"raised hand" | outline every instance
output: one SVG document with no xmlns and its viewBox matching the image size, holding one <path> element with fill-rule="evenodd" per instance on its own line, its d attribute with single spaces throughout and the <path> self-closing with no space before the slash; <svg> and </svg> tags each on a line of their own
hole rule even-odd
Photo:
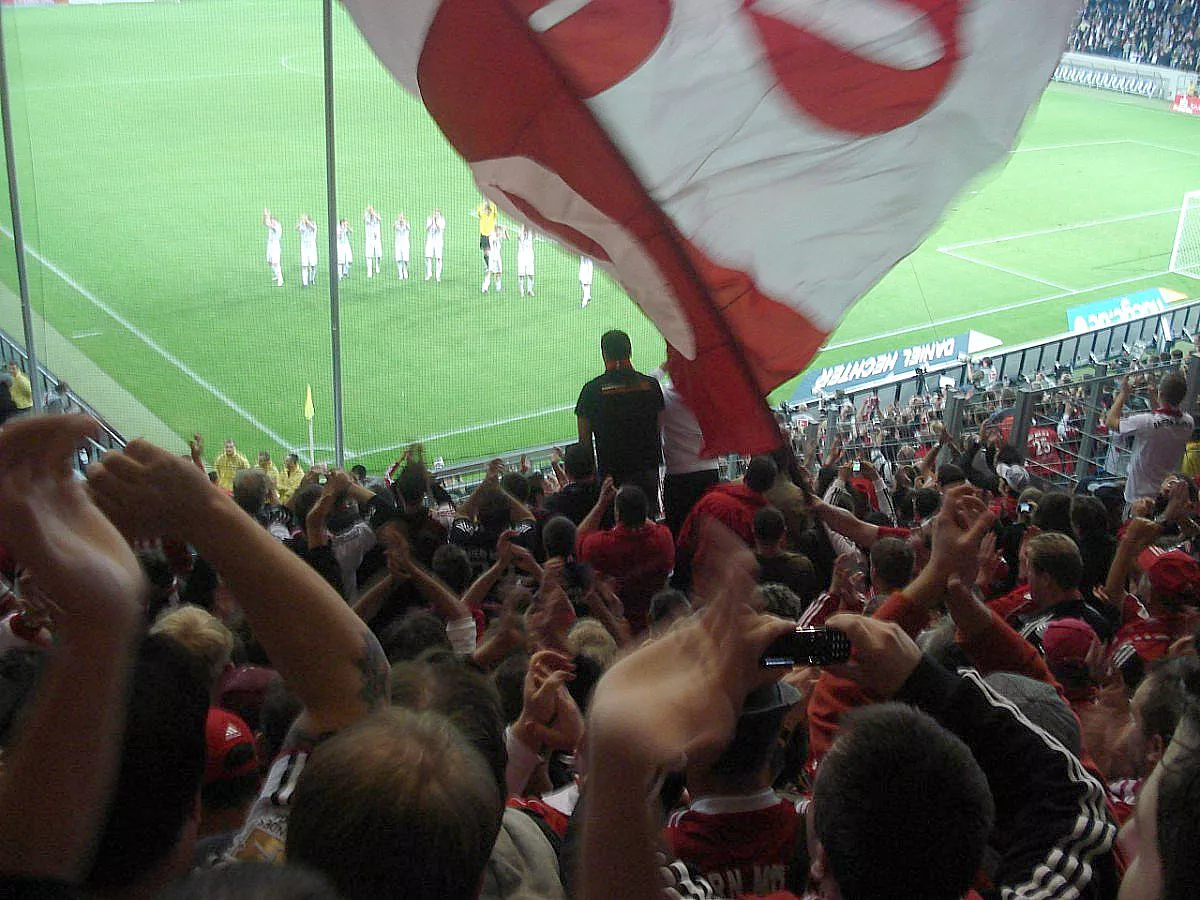
<svg viewBox="0 0 1200 900">
<path fill-rule="evenodd" d="M 141 616 L 148 585 L 128 542 L 90 498 L 83 483 L 76 479 L 71 465 L 81 439 L 95 433 L 95 421 L 85 416 L 34 417 L 9 423 L 0 433 L 0 541 L 33 577 L 39 591 L 53 603 L 57 630 L 84 635 L 104 630 L 119 621 L 127 622 Z M 208 486 L 207 478 L 188 462 L 173 456 L 175 463 Z"/>
<path fill-rule="evenodd" d="M 1139 550 L 1149 546 L 1162 535 L 1162 526 L 1148 518 L 1135 517 L 1129 521 L 1122 536 L 1121 542 Z"/>
<path fill-rule="evenodd" d="M 189 524 L 202 506 L 221 495 L 197 467 L 143 440 L 134 440 L 122 451 L 109 451 L 100 462 L 89 467 L 88 478 L 95 501 L 109 518 L 130 538 L 170 537 L 184 539 Z"/>
<path fill-rule="evenodd" d="M 707 602 L 702 612 L 678 624 L 663 637 L 643 646 L 611 667 L 597 687 L 590 713 L 593 754 L 617 747 L 648 765 L 677 765 L 685 759 L 700 762 L 716 758 L 730 740 L 745 696 L 751 689 L 779 677 L 781 673 L 760 669 L 759 657 L 771 641 L 795 625 L 760 613 L 749 604 L 754 595 L 755 561 L 747 548 L 727 530 L 713 527 L 706 569 L 709 577 L 697 586 Z"/>
<path fill-rule="evenodd" d="M 615 497 L 617 490 L 615 483 L 611 475 L 606 476 L 601 486 L 601 490 L 598 502 L 604 506 L 611 504 Z"/>
<path fill-rule="evenodd" d="M 852 657 L 849 663 L 829 667 L 829 671 L 852 678 L 877 697 L 887 698 L 895 694 L 909 677 L 920 661 L 921 653 L 914 641 L 896 623 L 850 614 L 836 614 L 827 620 L 826 626 L 844 632 L 851 641 Z"/>
</svg>

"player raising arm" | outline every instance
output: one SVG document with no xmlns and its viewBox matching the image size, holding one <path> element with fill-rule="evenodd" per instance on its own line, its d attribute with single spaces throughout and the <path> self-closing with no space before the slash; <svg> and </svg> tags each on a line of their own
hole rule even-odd
<svg viewBox="0 0 1200 900">
<path fill-rule="evenodd" d="M 364 229 L 365 251 L 368 279 L 380 272 L 382 252 L 381 247 L 381 218 L 374 208 L 368 204 L 364 213 Z"/>
<path fill-rule="evenodd" d="M 267 230 L 267 241 L 266 256 L 268 265 L 272 272 L 275 286 L 283 286 L 283 278 L 281 268 L 281 244 L 282 228 L 280 222 L 272 216 L 269 209 L 264 208 L 263 215 L 263 223 Z"/>
<path fill-rule="evenodd" d="M 587 256 L 581 256 L 579 267 L 579 279 L 581 287 L 581 308 L 585 308 L 590 303 L 591 297 L 591 289 L 593 274 L 593 260 Z"/>
<path fill-rule="evenodd" d="M 351 230 L 347 219 L 343 218 L 339 222 L 337 228 L 337 260 L 339 269 L 338 274 L 339 281 L 345 278 L 349 277 L 350 269 L 353 260 L 350 239 Z"/>
<path fill-rule="evenodd" d="M 436 275 L 436 281 L 440 282 L 442 273 L 442 261 L 446 221 L 440 210 L 435 208 L 427 218 L 426 223 L 425 259 L 426 267 L 426 282 Z"/>
<path fill-rule="evenodd" d="M 302 287 L 314 284 L 317 265 L 317 228 L 312 219 L 306 213 L 301 215 L 297 228 L 300 238 L 300 246 L 302 281 Z"/>
<path fill-rule="evenodd" d="M 482 286 L 482 293 L 487 293 L 490 282 L 494 282 L 496 292 L 502 292 L 502 241 L 508 235 L 502 225 L 493 230 L 492 234 L 488 238 L 487 269 Z"/>
<path fill-rule="evenodd" d="M 410 226 L 403 213 L 399 213 L 394 224 L 395 238 L 395 259 L 399 278 L 406 281 L 409 276 L 410 244 Z"/>
<path fill-rule="evenodd" d="M 534 254 L 533 250 L 534 232 L 526 225 L 522 223 L 518 236 L 517 270 L 519 286 L 521 296 L 534 296 Z"/>
<path fill-rule="evenodd" d="M 496 229 L 498 213 L 497 207 L 490 200 L 486 199 L 469 214 L 479 220 L 480 246 L 483 256 L 485 272 L 489 271 L 490 261 L 490 248 L 489 239 Z"/>
</svg>

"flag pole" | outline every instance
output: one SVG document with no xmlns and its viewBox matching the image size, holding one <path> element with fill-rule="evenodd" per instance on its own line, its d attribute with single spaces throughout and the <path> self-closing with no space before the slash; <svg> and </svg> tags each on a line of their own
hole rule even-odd
<svg viewBox="0 0 1200 900">
<path fill-rule="evenodd" d="M 311 384 L 306 385 L 306 394 L 303 411 L 303 414 L 307 421 L 308 429 L 308 436 L 310 467 L 315 465 L 315 457 L 314 426 L 313 422 L 315 414 L 315 410 L 313 402 Z"/>
</svg>

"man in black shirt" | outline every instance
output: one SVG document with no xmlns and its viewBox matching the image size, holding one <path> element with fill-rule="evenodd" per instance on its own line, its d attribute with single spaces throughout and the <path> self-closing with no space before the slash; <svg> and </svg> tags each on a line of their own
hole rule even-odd
<svg viewBox="0 0 1200 900">
<path fill-rule="evenodd" d="M 660 385 L 654 378 L 636 371 L 630 362 L 631 344 L 628 334 L 613 329 L 602 336 L 601 347 L 606 371 L 583 386 L 575 409 L 580 443 L 590 447 L 594 436 L 599 476 L 611 475 L 617 484 L 634 484 L 642 488 L 650 502 L 650 518 L 657 518 L 659 510 L 659 469 L 663 460 L 660 431 L 660 415 L 665 405 Z"/>
<path fill-rule="evenodd" d="M 596 476 L 596 464 L 591 442 L 574 444 L 567 449 L 564 456 L 564 469 L 569 481 L 557 492 L 546 498 L 545 507 L 550 514 L 564 516 L 579 525 L 595 505 L 600 496 L 600 482 Z"/>
</svg>

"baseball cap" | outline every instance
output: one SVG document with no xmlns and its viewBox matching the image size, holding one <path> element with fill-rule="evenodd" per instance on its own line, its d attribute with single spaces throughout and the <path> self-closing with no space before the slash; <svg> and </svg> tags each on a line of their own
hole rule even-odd
<svg viewBox="0 0 1200 900">
<path fill-rule="evenodd" d="M 258 775 L 259 767 L 258 755 L 252 732 L 240 717 L 223 709 L 212 707 L 208 712 L 205 731 L 206 739 L 206 751 L 204 781 L 205 786 L 220 782 Z"/>
<path fill-rule="evenodd" d="M 779 681 L 752 690 L 747 696 L 743 704 L 741 717 L 757 716 L 789 709 L 801 701 L 801 696 L 798 690 L 793 686 L 783 681 Z"/>
<path fill-rule="evenodd" d="M 1091 625 L 1079 618 L 1067 617 L 1050 622 L 1043 633 L 1042 644 L 1047 664 L 1051 666 L 1073 662 L 1085 662 L 1088 654 L 1094 645 L 1099 643 L 1099 638 Z"/>
<path fill-rule="evenodd" d="M 1019 492 L 1028 486 L 1029 480 L 1028 472 L 1023 466 L 1012 464 L 1001 464 L 996 465 L 996 472 L 999 478 L 1005 482 L 1011 490 Z"/>
<path fill-rule="evenodd" d="M 1170 596 L 1195 595 L 1200 592 L 1200 564 L 1188 554 L 1179 549 L 1167 550 L 1157 547 L 1148 547 L 1139 554 L 1137 561 L 1139 568 L 1148 576 L 1155 591 Z"/>
</svg>

